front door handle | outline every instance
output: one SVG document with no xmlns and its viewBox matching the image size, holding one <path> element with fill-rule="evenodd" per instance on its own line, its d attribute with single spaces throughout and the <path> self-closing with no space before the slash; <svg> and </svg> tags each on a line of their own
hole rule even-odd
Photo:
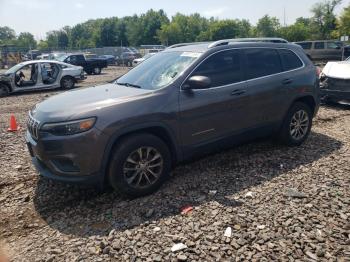
<svg viewBox="0 0 350 262">
<path fill-rule="evenodd" d="M 288 85 L 292 83 L 294 81 L 291 79 L 284 79 L 282 82 L 283 85 Z"/>
<path fill-rule="evenodd" d="M 245 93 L 247 91 L 240 89 L 236 89 L 238 90 L 235 90 L 231 92 L 231 96 L 239 96 Z"/>
</svg>

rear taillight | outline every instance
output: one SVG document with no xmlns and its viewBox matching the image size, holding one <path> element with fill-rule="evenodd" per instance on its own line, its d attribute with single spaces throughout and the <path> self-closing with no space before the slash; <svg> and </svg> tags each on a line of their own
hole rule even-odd
<svg viewBox="0 0 350 262">
<path fill-rule="evenodd" d="M 320 67 L 316 66 L 316 73 L 317 77 L 320 77 L 322 71 Z"/>
</svg>

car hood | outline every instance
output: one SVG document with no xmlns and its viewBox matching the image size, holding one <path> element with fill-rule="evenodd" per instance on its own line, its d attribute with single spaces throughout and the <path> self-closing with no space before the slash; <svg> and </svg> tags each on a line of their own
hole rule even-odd
<svg viewBox="0 0 350 262">
<path fill-rule="evenodd" d="M 341 62 L 328 62 L 324 68 L 322 72 L 325 76 L 333 78 L 344 79 L 350 79 L 350 62 L 348 61 L 345 61 Z"/>
<path fill-rule="evenodd" d="M 146 95 L 151 93 L 153 91 L 136 88 L 122 86 L 115 84 L 107 84 L 98 86 L 86 88 L 78 90 L 68 91 L 51 97 L 35 106 L 31 113 L 34 118 L 40 121 L 51 122 L 65 121 L 71 119 L 95 116 L 97 115 L 99 110 L 103 110 L 104 108 L 113 106 L 142 98 Z"/>
</svg>

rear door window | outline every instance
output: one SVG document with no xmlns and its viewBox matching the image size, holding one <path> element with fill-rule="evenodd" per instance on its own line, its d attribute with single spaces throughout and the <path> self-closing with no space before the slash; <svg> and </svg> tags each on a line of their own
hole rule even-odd
<svg viewBox="0 0 350 262">
<path fill-rule="evenodd" d="M 282 64 L 283 71 L 287 71 L 299 68 L 303 66 L 303 64 L 299 57 L 293 52 L 291 50 L 283 49 L 278 50 L 278 51 L 280 55 Z"/>
<path fill-rule="evenodd" d="M 245 49 L 244 51 L 246 59 L 246 78 L 247 80 L 261 77 L 271 75 L 282 72 L 282 67 L 280 59 L 278 52 L 274 49 L 260 48 L 254 48 L 250 49 Z"/>
<path fill-rule="evenodd" d="M 243 79 L 242 75 L 242 71 L 240 59 L 240 50 L 229 50 L 227 51 L 223 51 L 215 54 L 211 56 L 202 63 L 195 71 L 192 75 L 197 75 L 209 77 L 211 80 L 211 87 L 215 87 L 227 85 L 239 82 Z"/>
<path fill-rule="evenodd" d="M 314 49 L 325 49 L 325 42 L 315 42 Z"/>
</svg>

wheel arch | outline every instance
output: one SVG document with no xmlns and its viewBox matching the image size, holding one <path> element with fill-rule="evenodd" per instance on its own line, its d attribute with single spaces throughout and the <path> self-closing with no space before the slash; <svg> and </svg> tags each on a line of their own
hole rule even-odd
<svg viewBox="0 0 350 262">
<path fill-rule="evenodd" d="M 291 107 L 294 103 L 299 102 L 300 102 L 304 103 L 309 106 L 312 111 L 313 116 L 315 114 L 316 106 L 317 105 L 315 100 L 313 96 L 309 95 L 306 96 L 303 96 L 295 99 L 291 105 Z"/>
<path fill-rule="evenodd" d="M 177 162 L 181 161 L 182 157 L 181 150 L 177 144 L 177 140 L 170 128 L 163 124 L 157 123 L 158 124 L 141 125 L 133 126 L 124 130 L 120 132 L 115 132 L 109 140 L 106 147 L 103 158 L 102 169 L 104 176 L 107 174 L 107 170 L 110 163 L 111 158 L 113 150 L 119 145 L 121 140 L 131 135 L 142 133 L 151 134 L 161 139 L 168 147 L 170 151 L 172 160 L 172 165 L 176 164 Z"/>
<path fill-rule="evenodd" d="M 13 91 L 10 83 L 4 81 L 0 81 L 0 85 L 4 85 L 8 87 L 10 93 L 11 92 Z"/>
</svg>

